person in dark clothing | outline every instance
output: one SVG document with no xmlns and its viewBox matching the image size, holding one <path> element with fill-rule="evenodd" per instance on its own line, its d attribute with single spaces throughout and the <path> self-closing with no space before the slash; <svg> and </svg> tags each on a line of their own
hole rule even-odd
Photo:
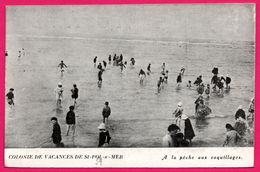
<svg viewBox="0 0 260 172">
<path fill-rule="evenodd" d="M 180 85 L 180 84 L 182 81 L 182 74 L 180 72 L 179 75 L 177 77 L 177 83 L 179 87 Z"/>
<path fill-rule="evenodd" d="M 70 106 L 69 109 L 70 109 L 66 116 L 67 131 L 67 134 L 66 135 L 68 136 L 70 129 L 71 128 L 73 132 L 73 137 L 75 133 L 75 125 L 76 121 L 75 117 L 74 106 Z"/>
<path fill-rule="evenodd" d="M 124 55 L 120 54 L 119 59 L 120 62 L 123 62 L 123 56 Z"/>
<path fill-rule="evenodd" d="M 189 141 L 190 144 L 192 144 L 192 140 L 195 136 L 195 135 L 190 119 L 184 114 L 182 114 L 181 119 L 184 120 L 184 139 Z"/>
<path fill-rule="evenodd" d="M 98 73 L 98 86 L 101 87 L 102 83 L 102 77 L 103 71 L 101 69 Z"/>
<path fill-rule="evenodd" d="M 132 58 L 129 60 L 131 61 L 131 65 L 134 66 L 135 64 L 135 60 L 136 59 Z"/>
<path fill-rule="evenodd" d="M 226 88 L 229 89 L 230 89 L 231 78 L 230 78 L 228 74 L 227 73 L 225 81 L 226 85 Z"/>
<path fill-rule="evenodd" d="M 60 125 L 58 123 L 58 119 L 56 117 L 53 117 L 52 116 L 51 121 L 53 125 L 53 132 L 51 137 L 53 142 L 56 146 L 56 147 L 60 147 L 62 138 L 61 136 L 61 132 Z"/>
<path fill-rule="evenodd" d="M 111 64 L 111 60 L 112 58 L 110 54 L 108 58 L 109 64 Z"/>
<path fill-rule="evenodd" d="M 108 129 L 107 131 L 104 123 L 102 123 L 98 126 L 99 132 L 100 130 L 99 137 L 99 142 L 98 147 L 107 147 L 110 142 L 111 138 Z"/>
<path fill-rule="evenodd" d="M 6 95 L 8 104 L 11 106 L 12 104 L 14 107 L 14 99 L 13 101 L 14 97 L 14 92 L 13 94 L 14 89 L 12 88 L 10 88 L 8 93 Z"/>
<path fill-rule="evenodd" d="M 67 69 L 67 66 L 63 61 L 62 59 L 60 63 L 57 67 L 61 68 L 60 69 L 62 75 L 66 66 Z"/>
<path fill-rule="evenodd" d="M 195 109 L 195 111 L 196 113 L 199 106 L 200 105 L 204 105 L 204 103 L 203 96 L 201 95 L 196 99 L 195 104 L 196 104 Z"/>
<path fill-rule="evenodd" d="M 194 84 L 198 86 L 199 85 L 202 83 L 202 76 L 201 75 L 198 77 L 197 78 L 194 83 Z"/>
<path fill-rule="evenodd" d="M 117 65 L 116 64 L 116 60 L 117 56 L 118 55 L 114 54 L 113 59 L 113 66 Z"/>
<path fill-rule="evenodd" d="M 150 62 L 147 68 L 147 74 L 148 76 L 151 72 L 151 65 Z"/>
<path fill-rule="evenodd" d="M 106 60 L 105 62 L 104 60 L 103 63 L 104 68 L 106 68 L 107 64 Z"/>
<path fill-rule="evenodd" d="M 109 106 L 109 102 L 105 102 L 105 107 L 104 107 L 102 112 L 103 118 L 103 123 L 108 124 L 108 117 L 110 116 L 111 112 L 111 108 Z"/>
<path fill-rule="evenodd" d="M 176 142 L 176 146 L 174 147 L 189 147 L 189 142 L 188 141 L 184 139 L 184 137 L 183 133 L 180 132 L 175 135 Z"/>
<path fill-rule="evenodd" d="M 126 67 L 123 63 L 122 60 L 119 64 L 121 72 L 123 72 L 123 68 L 127 68 Z"/>
<path fill-rule="evenodd" d="M 160 77 L 158 82 L 157 85 L 157 92 L 160 93 L 160 90 L 161 92 L 163 82 L 164 82 L 162 77 Z"/>
<path fill-rule="evenodd" d="M 95 56 L 93 60 L 94 64 L 94 67 L 96 67 L 97 58 L 99 57 Z"/>
<path fill-rule="evenodd" d="M 212 71 L 212 72 L 214 75 L 218 75 L 218 68 L 216 67 L 214 67 Z"/>
<path fill-rule="evenodd" d="M 244 110 L 243 109 L 241 104 L 238 108 L 238 110 L 236 112 L 235 116 L 235 120 L 236 120 L 240 117 L 244 119 L 246 119 L 246 115 Z"/>
<path fill-rule="evenodd" d="M 102 68 L 102 64 L 100 62 L 97 67 L 97 69 L 102 70 L 104 70 Z"/>
<path fill-rule="evenodd" d="M 76 101 L 77 97 L 78 99 L 78 93 L 79 91 L 76 84 L 73 84 L 73 89 L 71 89 L 72 95 L 71 96 L 73 100 L 74 98 L 74 106 L 75 106 L 77 102 Z"/>
<path fill-rule="evenodd" d="M 202 83 L 198 86 L 197 90 L 198 94 L 203 94 L 204 92 L 205 85 Z"/>
</svg>

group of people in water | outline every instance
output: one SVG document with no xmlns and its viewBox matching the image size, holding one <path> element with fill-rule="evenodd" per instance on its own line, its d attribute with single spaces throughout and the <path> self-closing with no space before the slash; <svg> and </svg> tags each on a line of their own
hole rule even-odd
<svg viewBox="0 0 260 172">
<path fill-rule="evenodd" d="M 173 113 L 173 122 L 168 128 L 168 133 L 163 137 L 162 146 L 167 147 L 185 147 L 192 146 L 192 139 L 196 136 L 189 117 L 183 113 L 182 102 L 179 102 L 176 109 Z M 253 128 L 254 120 L 254 99 L 251 100 L 248 116 L 240 106 L 235 116 L 235 123 L 232 127 L 228 122 L 225 127 L 227 131 L 225 140 L 222 146 L 245 146 L 247 143 L 246 133 L 251 131 L 249 130 Z M 209 99 L 211 92 L 211 87 L 209 83 L 205 86 L 201 75 L 200 74 L 193 83 L 189 80 L 186 87 L 191 88 L 194 84 L 199 97 L 195 101 L 195 118 L 204 118 L 211 113 L 211 109 L 205 105 L 203 94 L 205 94 L 207 99 Z M 108 63 L 104 60 L 97 64 L 98 60 L 96 55 L 93 60 L 94 67 L 98 69 L 98 87 L 101 87 L 102 83 L 102 74 L 106 69 L 108 64 L 120 67 L 121 73 L 127 65 L 122 54 L 118 55 L 114 54 L 113 59 L 111 54 L 108 57 Z M 106 147 L 109 143 L 111 139 L 107 126 L 108 126 L 108 118 L 111 113 L 111 109 L 109 106 L 109 102 L 106 101 L 102 112 L 103 120 L 98 127 L 99 131 L 99 142 L 98 147 Z M 71 91 L 71 97 L 73 101 L 73 105 L 69 106 L 69 110 L 66 116 L 67 131 L 66 134 L 68 136 L 71 129 L 74 137 L 75 132 L 76 120 L 75 109 L 79 95 L 79 90 L 76 84 L 73 84 Z M 224 85 L 226 89 L 230 89 L 231 79 L 227 74 L 225 79 L 222 75 L 218 77 L 218 68 L 214 67 L 212 71 L 213 75 L 211 82 L 213 92 L 223 97 L 224 91 Z M 51 138 L 56 147 L 65 147 L 62 142 L 61 131 L 57 117 L 52 117 L 51 120 L 53 124 L 53 132 Z M 168 78 L 169 72 L 166 68 L 166 64 L 162 63 L 159 79 L 157 83 L 157 95 L 164 87 L 164 85 L 168 83 Z M 63 98 L 63 92 L 64 90 L 61 82 L 59 82 L 57 87 L 55 88 L 56 102 L 57 107 L 60 108 Z M 147 67 L 147 72 L 141 69 L 138 75 L 140 80 L 140 85 L 143 85 L 147 75 L 151 75 L 151 63 L 149 63 Z M 182 66 L 177 76 L 177 87 L 180 87 L 186 70 L 184 66 Z M 14 107 L 14 89 L 10 88 L 9 92 L 6 95 L 8 104 Z M 63 76 L 65 69 L 69 67 L 62 60 L 57 67 L 59 68 L 62 76 Z M 131 66 L 135 66 L 135 59 L 131 58 L 129 62 Z"/>
</svg>

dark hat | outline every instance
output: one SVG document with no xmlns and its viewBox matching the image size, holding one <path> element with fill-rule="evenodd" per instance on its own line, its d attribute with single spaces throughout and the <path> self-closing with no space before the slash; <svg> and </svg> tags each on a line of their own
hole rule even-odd
<svg viewBox="0 0 260 172">
<path fill-rule="evenodd" d="M 12 88 L 10 88 L 10 91 L 14 91 L 14 89 Z"/>
<path fill-rule="evenodd" d="M 74 110 L 74 106 L 70 106 L 69 108 L 70 110 Z"/>
<path fill-rule="evenodd" d="M 169 133 L 170 131 L 179 130 L 180 128 L 175 124 L 171 124 L 168 128 Z"/>
<path fill-rule="evenodd" d="M 53 117 L 52 116 L 51 121 L 53 120 L 57 121 L 59 120 L 55 117 Z"/>
<path fill-rule="evenodd" d="M 105 102 L 105 105 L 109 105 L 109 102 Z"/>
</svg>

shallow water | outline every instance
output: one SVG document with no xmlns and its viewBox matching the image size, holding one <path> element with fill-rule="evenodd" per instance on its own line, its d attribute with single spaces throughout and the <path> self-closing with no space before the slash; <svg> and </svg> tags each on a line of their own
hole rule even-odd
<svg viewBox="0 0 260 172">
<path fill-rule="evenodd" d="M 97 127 L 102 120 L 101 112 L 105 101 L 109 101 L 112 113 L 109 119 L 110 131 L 112 138 L 110 147 L 160 147 L 162 138 L 167 132 L 167 128 L 171 121 L 172 114 L 179 101 L 183 102 L 184 113 L 190 117 L 196 135 L 193 141 L 193 146 L 202 147 L 214 147 L 222 145 L 225 137 L 225 123 L 234 124 L 234 115 L 238 106 L 242 104 L 246 112 L 250 101 L 254 94 L 254 47 L 248 46 L 221 45 L 211 44 L 180 44 L 173 42 L 168 42 L 101 39 L 78 39 L 59 37 L 22 37 L 10 36 L 7 40 L 7 48 L 9 55 L 6 59 L 6 90 L 12 86 L 15 90 L 15 108 L 11 109 L 6 105 L 6 114 L 5 147 L 51 147 L 52 143 L 44 143 L 51 134 L 52 127 L 50 121 L 51 116 L 57 116 L 61 126 L 64 144 L 68 147 L 97 147 L 98 133 Z M 219 66 L 219 73 L 224 75 L 228 74 L 232 77 L 231 90 L 220 97 L 213 94 L 207 102 L 212 110 L 212 114 L 204 120 L 198 120 L 193 117 L 195 107 L 194 102 L 198 96 L 194 86 L 190 89 L 185 86 L 188 80 L 194 81 L 198 75 L 202 75 L 204 83 L 209 83 L 212 76 L 211 70 L 215 66 Z M 136 64 L 133 68 L 129 66 L 121 73 L 119 68 L 108 64 L 107 68 L 103 75 L 102 89 L 97 87 L 97 70 L 93 66 L 93 57 L 98 55 L 98 61 L 107 60 L 109 54 L 123 54 L 128 63 L 131 57 L 136 58 Z M 65 136 L 66 131 L 65 118 L 68 108 L 71 103 L 70 90 L 75 82 L 79 89 L 78 105 L 76 110 L 77 116 L 76 137 Z M 160 73 L 160 67 L 163 62 L 167 63 L 165 68 L 170 71 L 168 83 L 159 94 L 155 94 L 157 90 L 156 86 Z M 61 109 L 56 109 L 54 90 L 60 80 L 63 84 L 65 91 Z M 148 63 L 151 63 L 152 74 L 146 77 L 143 86 L 139 85 L 138 73 L 141 68 L 146 70 Z M 181 88 L 177 90 L 176 79 L 182 64 L 186 69 Z M 63 77 L 61 77 L 57 66 L 61 59 L 69 66 Z M 19 60 L 17 58 L 20 47 L 25 47 L 26 55 Z"/>
</svg>

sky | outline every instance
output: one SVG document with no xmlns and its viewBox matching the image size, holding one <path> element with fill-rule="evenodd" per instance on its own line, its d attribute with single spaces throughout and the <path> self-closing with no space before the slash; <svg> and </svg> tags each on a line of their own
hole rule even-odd
<svg viewBox="0 0 260 172">
<path fill-rule="evenodd" d="M 190 40 L 194 39 L 203 40 L 230 41 L 255 41 L 255 6 L 252 4 L 232 4 L 190 5 L 171 5 L 127 5 L 73 6 L 11 6 L 7 7 L 6 28 L 7 35 L 14 35 L 18 34 L 25 35 L 32 35 L 69 36 L 112 38 L 135 39 L 175 40 Z"/>
</svg>

